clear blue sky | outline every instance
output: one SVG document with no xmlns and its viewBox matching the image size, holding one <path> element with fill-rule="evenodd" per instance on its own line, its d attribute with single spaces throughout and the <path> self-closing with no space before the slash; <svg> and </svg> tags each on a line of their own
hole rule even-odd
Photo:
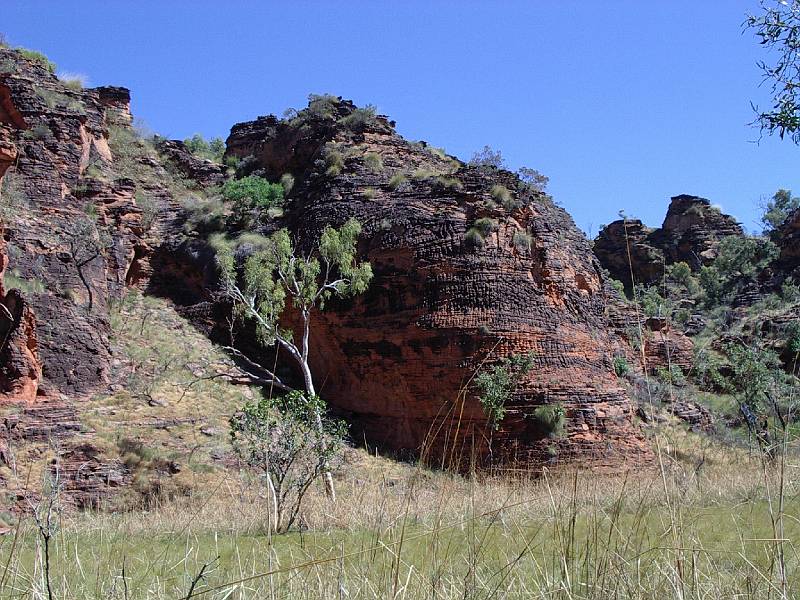
<svg viewBox="0 0 800 600">
<path fill-rule="evenodd" d="M 397 121 L 399 131 L 410 139 L 424 139 L 464 159 L 486 143 L 502 151 L 512 167 L 533 166 L 551 177 L 550 192 L 591 235 L 622 210 L 651 224 L 660 224 L 670 196 L 686 192 L 710 198 L 754 230 L 761 198 L 784 186 L 800 192 L 799 149 L 790 142 L 771 138 L 755 144 L 759 132 L 747 126 L 753 116 L 749 103 L 768 99 L 755 63 L 763 54 L 753 35 L 740 30 L 746 12 L 757 8 L 756 0 L 662 0 L 556 0 L 485 2 L 424 0 L 343 2 L 97 1 L 56 2 L 3 0 L 0 27 L 11 43 L 44 51 L 64 71 L 84 73 L 92 85 L 117 84 L 132 88 L 134 113 L 160 134 L 181 138 L 196 132 L 225 138 L 233 123 L 303 105 L 308 93 L 336 93 L 362 104 L 372 103 Z"/>
</svg>

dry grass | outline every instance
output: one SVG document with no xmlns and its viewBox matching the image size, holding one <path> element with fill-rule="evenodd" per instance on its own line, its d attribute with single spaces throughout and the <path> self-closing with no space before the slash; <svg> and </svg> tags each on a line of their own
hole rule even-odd
<svg viewBox="0 0 800 600">
<path fill-rule="evenodd" d="M 765 479 L 760 461 L 744 452 L 709 446 L 696 435 L 675 432 L 669 448 L 661 440 L 663 469 L 616 478 L 599 478 L 589 473 L 563 473 L 534 479 L 499 475 L 467 478 L 423 469 L 352 450 L 338 478 L 339 501 L 331 504 L 322 489 L 314 490 L 303 511 L 303 531 L 281 536 L 269 535 L 267 504 L 256 488 L 232 472 L 218 473 L 206 488 L 144 512 L 67 514 L 63 517 L 51 566 L 57 598 L 172 598 L 185 596 L 204 565 L 208 565 L 194 592 L 208 598 L 611 598 L 781 598 L 781 582 L 775 559 L 776 550 L 767 483 L 778 489 L 777 471 Z M 29 522 L 22 522 L 18 547 L 10 556 L 11 536 L 0 542 L 0 551 L 9 563 L 3 594 L 42 597 L 42 552 Z M 790 583 L 798 565 L 793 540 L 799 534 L 797 488 L 789 467 L 785 484 L 785 562 Z M 700 456 L 706 461 L 695 469 Z"/>
</svg>

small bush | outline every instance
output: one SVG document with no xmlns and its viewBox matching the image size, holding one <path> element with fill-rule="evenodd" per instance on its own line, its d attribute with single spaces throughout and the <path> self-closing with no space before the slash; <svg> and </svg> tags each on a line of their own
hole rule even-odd
<svg viewBox="0 0 800 600">
<path fill-rule="evenodd" d="M 474 381 L 479 394 L 478 398 L 493 430 L 498 428 L 506 413 L 506 406 L 516 389 L 522 377 L 528 373 L 533 367 L 533 355 L 529 353 L 511 356 L 490 367 L 483 368 L 476 374 Z"/>
<path fill-rule="evenodd" d="M 427 151 L 431 154 L 443 160 L 448 160 L 449 158 L 444 148 L 440 148 L 432 146 L 427 146 Z"/>
<path fill-rule="evenodd" d="M 227 181 L 222 188 L 222 195 L 225 201 L 233 203 L 234 212 L 241 213 L 254 209 L 265 209 L 282 206 L 284 198 L 284 190 L 280 183 L 270 183 L 267 179 L 252 175 L 240 179 Z"/>
<path fill-rule="evenodd" d="M 800 321 L 793 321 L 788 323 L 785 329 L 785 340 L 786 338 L 785 348 L 794 354 L 800 353 Z"/>
<path fill-rule="evenodd" d="M 14 217 L 19 210 L 29 209 L 29 203 L 15 172 L 11 171 L 6 173 L 1 182 L 0 189 L 0 218 L 8 220 Z"/>
<path fill-rule="evenodd" d="M 57 77 L 62 84 L 69 89 L 77 92 L 83 90 L 87 83 L 87 77 L 83 74 L 63 72 L 58 74 Z"/>
<path fill-rule="evenodd" d="M 617 291 L 620 296 L 624 299 L 626 296 L 624 283 L 616 279 L 609 278 L 608 282 L 613 289 Z"/>
<path fill-rule="evenodd" d="M 375 172 L 382 172 L 384 168 L 383 162 L 381 157 L 378 153 L 372 152 L 368 152 L 364 154 L 363 159 L 365 165 L 370 171 Z"/>
<path fill-rule="evenodd" d="M 546 189 L 549 182 L 549 178 L 538 171 L 538 170 L 526 167 L 521 167 L 517 173 L 522 182 L 522 187 L 527 191 L 539 193 L 546 193 Z"/>
<path fill-rule="evenodd" d="M 494 201 L 502 205 L 507 210 L 513 210 L 520 207 L 521 203 L 515 200 L 512 194 L 504 185 L 496 184 L 491 189 L 491 195 Z"/>
<path fill-rule="evenodd" d="M 362 132 L 377 123 L 376 111 L 376 107 L 372 105 L 368 105 L 362 108 L 357 108 L 348 115 L 338 121 L 344 126 L 354 132 Z"/>
<path fill-rule="evenodd" d="M 532 247 L 533 239 L 531 235 L 524 231 L 515 231 L 512 240 L 513 245 L 518 251 L 523 252 L 530 252 Z"/>
<path fill-rule="evenodd" d="M 493 150 L 490 146 L 486 145 L 482 150 L 475 152 L 469 161 L 468 165 L 486 169 L 498 169 L 505 168 L 505 162 L 500 151 Z"/>
<path fill-rule="evenodd" d="M 158 213 L 158 205 L 155 199 L 151 196 L 140 191 L 137 191 L 135 197 L 136 205 L 142 210 L 141 219 L 142 226 L 145 231 L 149 231 L 154 223 Z"/>
<path fill-rule="evenodd" d="M 301 118 L 308 117 L 316 119 L 332 119 L 335 115 L 336 108 L 341 102 L 339 97 L 329 94 L 309 94 L 308 99 L 308 107 L 296 115 Z"/>
<path fill-rule="evenodd" d="M 46 106 L 51 109 L 56 109 L 60 108 L 82 114 L 86 111 L 81 102 L 63 93 L 38 86 L 33 87 L 39 97 L 43 100 Z"/>
<path fill-rule="evenodd" d="M 420 180 L 430 179 L 436 176 L 436 173 L 430 170 L 422 168 L 418 168 L 412 172 L 411 176 L 415 179 Z"/>
<path fill-rule="evenodd" d="M 326 171 L 326 175 L 333 177 L 338 176 L 341 172 L 344 166 L 344 157 L 342 153 L 337 150 L 332 150 L 327 153 L 325 157 Z"/>
<path fill-rule="evenodd" d="M 407 182 L 407 176 L 401 173 L 395 173 L 389 181 L 388 186 L 393 190 L 398 191 L 402 190 Z"/>
<path fill-rule="evenodd" d="M 437 176 L 434 180 L 434 188 L 445 191 L 460 191 L 463 189 L 463 185 L 461 181 L 455 177 L 451 177 Z"/>
<path fill-rule="evenodd" d="M 368 187 L 363 190 L 362 194 L 364 198 L 369 199 L 373 199 L 377 197 L 378 193 L 377 189 L 373 187 Z"/>
<path fill-rule="evenodd" d="M 193 196 L 184 201 L 184 208 L 188 214 L 186 225 L 186 229 L 190 232 L 196 232 L 200 234 L 208 234 L 221 231 L 225 229 L 226 215 L 225 208 L 220 198 L 216 197 L 207 199 L 203 199 Z"/>
<path fill-rule="evenodd" d="M 786 303 L 793 304 L 800 301 L 800 286 L 789 280 L 783 282 L 781 289 L 781 297 Z"/>
<path fill-rule="evenodd" d="M 295 182 L 294 177 L 289 173 L 284 173 L 280 179 L 280 183 L 284 189 L 285 195 L 289 195 L 294 186 Z"/>
<path fill-rule="evenodd" d="M 184 140 L 185 147 L 195 156 L 221 164 L 222 164 L 225 151 L 225 142 L 219 137 L 212 138 L 207 141 L 201 134 L 197 133 L 190 138 Z"/>
<path fill-rule="evenodd" d="M 248 403 L 230 419 L 230 438 L 234 451 L 242 461 L 257 473 L 265 491 L 271 494 L 274 513 L 271 525 L 276 532 L 288 531 L 295 522 L 308 489 L 340 455 L 346 430 L 345 424 L 327 417 L 324 402 L 317 396 L 308 397 L 301 392 L 294 391 L 279 399 L 263 398 L 256 403 Z"/>
<path fill-rule="evenodd" d="M 627 360 L 624 356 L 616 356 L 613 360 L 614 371 L 617 377 L 625 377 L 631 372 L 631 368 Z"/>
<path fill-rule="evenodd" d="M 485 244 L 484 237 L 478 229 L 472 226 L 465 234 L 465 244 L 470 248 L 474 249 L 478 249 L 482 248 Z"/>
<path fill-rule="evenodd" d="M 23 135 L 24 139 L 43 141 L 52 138 L 52 132 L 48 126 L 40 122 L 24 132 Z"/>
<path fill-rule="evenodd" d="M 686 379 L 682 371 L 678 366 L 673 364 L 668 367 L 658 367 L 656 370 L 656 376 L 658 380 L 666 384 L 677 386 L 682 386 L 686 384 Z"/>
<path fill-rule="evenodd" d="M 4 277 L 4 287 L 7 289 L 18 289 L 24 295 L 37 295 L 46 292 L 46 285 L 42 280 L 35 278 L 28 278 L 22 277 L 19 271 L 16 269 L 9 273 L 7 272 Z"/>
<path fill-rule="evenodd" d="M 498 222 L 494 219 L 487 217 L 482 217 L 484 218 L 477 219 L 474 224 L 474 228 L 481 233 L 484 238 L 494 231 L 496 231 L 498 227 Z"/>
<path fill-rule="evenodd" d="M 46 57 L 43 53 L 33 50 L 22 48 L 16 48 L 17 52 L 24 58 L 38 64 L 51 73 L 55 73 L 57 68 L 55 64 Z"/>
<path fill-rule="evenodd" d="M 565 431 L 566 419 L 566 413 L 564 407 L 559 403 L 555 403 L 536 407 L 531 413 L 530 418 L 545 432 L 548 437 L 555 438 L 563 436 Z"/>
</svg>

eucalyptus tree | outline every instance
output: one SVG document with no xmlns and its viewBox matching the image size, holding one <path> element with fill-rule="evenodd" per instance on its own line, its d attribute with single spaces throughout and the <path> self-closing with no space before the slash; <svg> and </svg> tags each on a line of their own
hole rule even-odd
<svg viewBox="0 0 800 600">
<path fill-rule="evenodd" d="M 356 219 L 350 219 L 339 228 L 325 227 L 312 251 L 302 255 L 293 243 L 288 230 L 284 228 L 268 237 L 247 235 L 233 242 L 220 236 L 213 238 L 224 293 L 233 302 L 236 315 L 254 324 L 259 342 L 268 347 L 276 345 L 287 354 L 302 375 L 304 391 L 310 403 L 319 407 L 324 405 L 315 401 L 317 394 L 309 360 L 313 314 L 318 310 L 323 310 L 327 301 L 334 297 L 345 298 L 364 293 L 372 278 L 371 264 L 357 261 L 357 243 L 362 227 Z M 294 390 L 271 369 L 258 365 L 268 385 L 289 392 Z M 281 318 L 290 306 L 298 314 L 300 330 L 296 332 L 282 324 Z M 313 418 L 319 431 L 324 429 L 322 409 L 313 411 Z M 332 477 L 326 468 L 325 476 L 328 493 L 335 498 Z M 236 252 L 246 245 L 250 247 L 246 252 Z M 242 260 L 236 259 L 243 254 L 249 254 Z"/>
</svg>

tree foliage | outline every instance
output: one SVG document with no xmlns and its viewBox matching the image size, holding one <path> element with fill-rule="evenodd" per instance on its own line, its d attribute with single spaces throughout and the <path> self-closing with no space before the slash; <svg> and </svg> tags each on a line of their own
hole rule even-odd
<svg viewBox="0 0 800 600">
<path fill-rule="evenodd" d="M 700 284 L 705 294 L 707 303 L 713 304 L 718 303 L 737 291 L 745 284 L 755 280 L 756 276 L 778 255 L 778 249 L 774 243 L 765 238 L 751 237 L 730 236 L 722 239 L 718 249 L 718 254 L 712 265 L 702 267 L 699 276 Z"/>
<path fill-rule="evenodd" d="M 533 367 L 533 357 L 532 353 L 511 356 L 479 371 L 474 380 L 474 384 L 478 391 L 478 397 L 493 429 L 497 429 L 504 418 L 506 413 L 506 406 L 518 386 L 520 381 Z"/>
<path fill-rule="evenodd" d="M 760 0 L 761 12 L 748 16 L 745 24 L 748 29 L 754 30 L 760 44 L 775 58 L 774 62 L 759 61 L 758 65 L 764 76 L 764 80 L 771 85 L 772 108 L 763 112 L 754 106 L 757 114 L 756 121 L 762 130 L 771 135 L 776 133 L 782 138 L 788 136 L 796 143 L 800 142 L 800 0 Z"/>
<path fill-rule="evenodd" d="M 230 418 L 230 434 L 232 445 L 238 457 L 246 464 L 257 471 L 260 479 L 268 490 L 272 501 L 271 529 L 280 533 L 289 530 L 295 522 L 301 508 L 304 496 L 314 481 L 318 479 L 340 453 L 347 429 L 342 422 L 325 416 L 325 405 L 319 396 L 293 391 L 279 398 L 264 397 L 255 403 L 249 403 Z M 322 415 L 320 428 L 316 424 L 317 415 Z"/>
<path fill-rule="evenodd" d="M 791 213 L 800 207 L 800 198 L 792 196 L 791 190 L 779 189 L 763 207 L 764 211 L 761 218 L 763 224 L 765 228 L 765 234 L 772 234 L 786 219 Z"/>
<path fill-rule="evenodd" d="M 224 200 L 232 206 L 233 217 L 235 221 L 245 225 L 259 218 L 264 211 L 282 206 L 284 199 L 284 187 L 279 183 L 272 183 L 261 177 L 253 175 L 227 181 L 222 187 L 222 195 Z"/>
<path fill-rule="evenodd" d="M 501 152 L 499 150 L 495 150 L 486 144 L 482 150 L 474 153 L 468 163 L 469 165 L 486 169 L 501 169 L 506 167 L 506 164 Z"/>
<path fill-rule="evenodd" d="M 194 155 L 218 163 L 222 163 L 224 153 L 226 149 L 224 141 L 220 137 L 216 137 L 206 140 L 201 134 L 197 133 L 190 138 L 184 140 L 185 147 Z"/>
</svg>

